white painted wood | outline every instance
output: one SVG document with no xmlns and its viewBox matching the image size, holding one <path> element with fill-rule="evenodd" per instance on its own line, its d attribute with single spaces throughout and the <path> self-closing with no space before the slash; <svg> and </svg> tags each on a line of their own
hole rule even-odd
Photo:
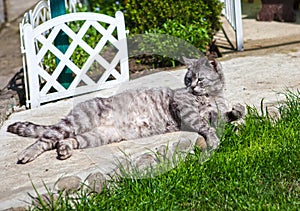
<svg viewBox="0 0 300 211">
<path fill-rule="evenodd" d="M 25 87 L 26 103 L 26 107 L 30 107 L 28 77 L 27 65 L 25 49 L 24 44 L 24 27 L 26 23 L 32 24 L 33 28 L 34 28 L 43 23 L 51 19 L 50 3 L 49 0 L 41 0 L 41 1 L 37 3 L 33 10 L 30 10 L 24 14 L 22 21 L 19 26 L 20 30 L 21 50 L 23 67 L 24 75 Z M 70 13 L 71 12 L 76 12 L 76 5 L 82 6 L 81 5 L 80 0 L 65 0 L 66 8 L 68 8 Z M 36 50 L 39 49 L 37 42 L 35 42 L 35 46 Z M 41 63 L 40 67 L 42 65 L 42 61 Z M 46 31 L 45 34 L 47 33 Z"/>
<path fill-rule="evenodd" d="M 51 18 L 50 10 L 49 1 L 43 0 L 36 5 L 33 11 L 31 9 L 29 12 L 30 20 L 31 18 L 30 23 L 31 23 L 35 26 L 40 25 L 40 24 L 45 22 Z"/>
<path fill-rule="evenodd" d="M 39 68 L 39 66 L 36 59 L 33 55 L 33 52 L 35 52 L 35 43 L 32 39 L 33 35 L 33 27 L 30 23 L 26 23 L 23 28 L 24 36 L 24 44 L 25 50 L 28 75 L 29 92 L 30 98 L 27 98 L 30 100 L 28 100 L 31 105 L 39 105 L 40 100 L 39 93 L 39 81 L 38 74 L 36 74 L 36 72 Z"/>
<path fill-rule="evenodd" d="M 127 42 L 126 35 L 129 32 L 124 29 L 126 28 L 122 26 L 124 25 L 125 27 L 125 20 L 122 12 L 117 12 L 116 15 L 116 20 L 119 24 L 117 26 L 118 31 L 119 49 L 127 49 Z M 120 51 L 121 55 L 120 54 L 121 61 L 120 66 L 121 64 L 121 69 L 125 69 L 128 68 L 128 52 L 126 51 Z M 124 71 L 122 72 L 121 73 L 121 80 L 125 80 L 123 81 L 129 80 L 129 71 Z"/>
<path fill-rule="evenodd" d="M 223 2 L 225 7 L 224 8 L 222 12 L 223 14 L 231 25 L 232 27 L 235 31 L 236 39 L 236 46 L 238 51 L 242 51 L 243 49 L 243 37 L 242 20 L 241 1 L 242 0 L 221 0 L 219 1 Z"/>
<path fill-rule="evenodd" d="M 66 9 L 68 9 L 70 13 L 72 13 L 76 12 L 76 5 L 82 6 L 81 5 L 81 4 L 80 0 L 65 0 Z"/>
<path fill-rule="evenodd" d="M 25 49 L 24 44 L 24 35 L 23 30 L 25 23 L 28 23 L 28 13 L 25 13 L 23 17 L 22 21 L 19 25 L 20 31 L 20 45 L 22 60 L 24 76 L 25 88 L 26 107 L 29 107 L 29 104 L 27 104 L 29 101 L 28 95 L 29 96 L 27 76 L 27 66 Z"/>
<path fill-rule="evenodd" d="M 234 3 L 235 12 L 235 16 L 236 34 L 236 43 L 237 49 L 238 51 L 242 51 L 244 47 L 243 46 L 243 36 L 242 19 L 241 2 L 240 0 L 235 0 Z"/>
<path fill-rule="evenodd" d="M 28 85 L 29 89 L 27 104 L 32 108 L 37 107 L 42 103 L 80 94 L 92 92 L 101 89 L 108 88 L 129 80 L 128 56 L 126 35 L 124 17 L 122 12 L 118 11 L 114 17 L 101 14 L 91 13 L 76 13 L 68 14 L 51 19 L 39 25 L 36 25 L 28 23 L 22 26 L 22 35 L 24 42 L 25 61 L 27 68 Z M 66 35 L 70 37 L 72 41 L 64 54 L 54 46 L 54 41 L 60 31 L 63 31 Z M 49 50 L 60 61 L 51 74 L 43 69 L 43 58 Z M 72 70 L 75 76 L 70 86 L 66 89 L 56 80 L 66 66 Z M 87 31 L 91 27 L 95 28 L 102 36 L 94 49 L 86 43 L 83 39 Z M 87 60 L 81 68 L 74 64 L 70 58 L 79 45 L 89 56 Z M 93 80 L 86 74 L 95 61 L 105 69 L 105 71 L 97 82 Z M 111 62 L 107 61 L 99 54 L 108 41 L 118 50 Z M 85 21 L 77 33 L 68 27 L 68 23 L 75 21 Z M 99 22 L 110 24 L 106 30 Z M 120 63 L 120 74 L 115 68 Z M 58 92 L 49 93 L 52 87 Z M 111 34 L 116 30 L 117 32 L 117 38 Z M 116 79 L 107 81 L 111 75 Z M 41 78 L 44 83 L 43 87 L 40 87 Z M 85 86 L 78 86 L 82 80 Z M 40 47 L 37 47 L 38 43 Z"/>
</svg>

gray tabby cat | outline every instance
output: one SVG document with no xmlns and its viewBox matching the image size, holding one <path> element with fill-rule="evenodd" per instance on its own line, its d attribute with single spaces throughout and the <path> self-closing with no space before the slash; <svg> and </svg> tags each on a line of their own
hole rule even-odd
<svg viewBox="0 0 300 211">
<path fill-rule="evenodd" d="M 67 116 L 58 123 L 54 125 L 44 126 L 28 122 L 17 122 L 9 126 L 7 131 L 21 136 L 37 138 L 39 139 L 23 151 L 18 158 L 18 163 L 26 163 L 32 161 L 43 152 L 57 148 L 58 159 L 68 159 L 72 154 L 72 150 L 98 146 L 115 142 L 182 130 L 197 132 L 205 138 L 208 150 L 214 150 L 219 146 L 220 141 L 216 134 L 216 127 L 219 121 L 230 122 L 238 119 L 244 116 L 245 111 L 244 107 L 239 104 L 233 107 L 231 111 L 227 110 L 223 96 L 224 78 L 220 65 L 215 59 L 209 60 L 206 56 L 202 56 L 198 59 L 188 59 L 184 58 L 188 70 L 184 78 L 185 88 L 173 90 L 169 88 L 159 88 L 130 90 L 113 96 L 108 98 L 96 98 L 77 104 Z"/>
</svg>

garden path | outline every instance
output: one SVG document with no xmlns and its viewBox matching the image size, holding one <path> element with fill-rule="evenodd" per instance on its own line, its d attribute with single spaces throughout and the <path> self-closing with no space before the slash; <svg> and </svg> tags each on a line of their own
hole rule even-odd
<svg viewBox="0 0 300 211">
<path fill-rule="evenodd" d="M 47 104 L 36 109 L 29 110 L 13 113 L 4 124 L 0 131 L 0 170 L 1 168 L 0 176 L 1 180 L 0 187 L 0 210 L 14 206 L 23 206 L 27 204 L 23 202 L 30 199 L 27 193 L 34 193 L 32 186 L 31 181 L 41 193 L 45 192 L 42 182 L 43 181 L 52 189 L 59 178 L 66 177 L 69 182 L 74 180 L 78 183 L 86 180 L 90 173 L 97 173 L 101 172 L 105 176 L 111 175 L 117 160 L 122 160 L 124 157 L 123 151 L 127 154 L 137 157 L 151 149 L 155 151 L 162 148 L 162 146 L 174 146 L 174 142 L 191 140 L 195 143 L 196 137 L 194 133 L 173 133 L 144 139 L 125 142 L 89 149 L 75 151 L 73 156 L 69 159 L 64 161 L 56 160 L 56 151 L 50 151 L 43 154 L 34 161 L 24 165 L 16 164 L 18 153 L 27 146 L 31 144 L 34 140 L 30 138 L 23 138 L 6 132 L 7 126 L 16 121 L 32 121 L 37 123 L 46 124 L 54 123 L 67 114 L 74 104 L 89 98 L 96 96 L 108 96 L 126 89 L 141 87 L 154 87 L 167 86 L 174 88 L 183 86 L 183 80 L 185 69 L 171 71 L 165 71 L 142 77 L 121 85 L 112 89 L 100 91 L 95 93 L 53 103 Z M 230 105 L 238 102 L 259 107 L 261 98 L 264 98 L 265 105 L 269 106 L 276 105 L 278 101 L 284 99 L 283 95 L 276 95 L 276 92 L 282 92 L 286 87 L 293 90 L 300 89 L 300 51 L 283 54 L 272 54 L 264 56 L 256 56 L 242 57 L 228 60 L 222 62 L 227 83 L 225 92 Z M 147 155 L 144 161 L 147 162 Z"/>
<path fill-rule="evenodd" d="M 195 141 L 195 134 L 191 133 L 186 134 L 180 133 L 158 136 L 154 138 L 126 142 L 90 149 L 75 151 L 73 156 L 69 159 L 64 161 L 57 160 L 55 150 L 45 153 L 31 163 L 24 165 L 16 164 L 18 153 L 35 140 L 19 137 L 5 132 L 8 125 L 15 121 L 21 120 L 47 124 L 54 123 L 67 114 L 74 104 L 97 95 L 102 96 L 108 96 L 125 89 L 143 86 L 149 87 L 160 86 L 168 86 L 172 88 L 183 86 L 182 81 L 185 69 L 161 72 L 136 79 L 113 89 L 102 91 L 92 94 L 48 104 L 36 109 L 13 113 L 0 129 L 0 176 L 1 180 L 0 187 L 0 210 L 12 207 L 28 205 L 24 201 L 29 201 L 28 192 L 33 194 L 32 181 L 41 193 L 45 192 L 42 182 L 43 181 L 52 188 L 59 178 L 69 176 L 69 181 L 84 181 L 89 174 L 101 172 L 105 175 L 110 173 L 114 165 L 113 159 L 123 156 L 119 149 L 123 149 L 127 153 L 137 156 L 146 151 L 145 147 L 154 149 L 167 144 L 168 140 L 176 141 L 190 139 Z M 265 104 L 270 106 L 285 98 L 281 95 L 276 95 L 277 91 L 282 92 L 286 87 L 294 90 L 300 88 L 300 27 L 299 23 L 257 22 L 251 17 L 245 17 L 243 21 L 245 40 L 245 52 L 223 51 L 223 58 L 220 59 L 224 70 L 227 84 L 225 92 L 230 105 L 238 102 L 259 107 L 263 97 Z M 2 89 L 12 77 L 21 67 L 21 60 L 18 27 L 19 19 L 9 24 L 0 31 L 0 89 Z"/>
</svg>

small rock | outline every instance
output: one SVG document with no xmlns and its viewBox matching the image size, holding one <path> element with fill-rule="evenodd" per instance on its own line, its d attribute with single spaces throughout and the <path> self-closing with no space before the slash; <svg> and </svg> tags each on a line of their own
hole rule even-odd
<svg viewBox="0 0 300 211">
<path fill-rule="evenodd" d="M 173 150 L 174 152 L 178 152 L 182 153 L 187 152 L 190 150 L 191 150 L 191 148 L 192 144 L 190 140 L 180 139 L 182 140 L 180 140 L 177 142 L 173 143 Z"/>
<path fill-rule="evenodd" d="M 100 172 L 95 172 L 97 173 L 92 173 L 88 176 L 86 180 L 88 181 L 89 187 L 92 191 L 99 193 L 103 190 L 104 183 L 106 179 L 105 179 L 104 175 Z"/>
<path fill-rule="evenodd" d="M 278 121 L 281 117 L 280 113 L 278 108 L 272 107 L 270 108 L 268 108 L 268 112 L 269 118 L 270 118 L 275 121 Z"/>
<path fill-rule="evenodd" d="M 205 151 L 207 149 L 207 145 L 205 140 L 203 136 L 199 136 L 196 141 L 195 146 L 199 147 L 202 151 Z"/>
<path fill-rule="evenodd" d="M 157 160 L 154 155 L 148 154 L 150 153 L 146 153 L 142 155 L 138 158 L 137 157 L 136 163 L 135 163 L 138 170 L 146 170 L 148 167 L 148 169 L 156 165 L 158 161 Z"/>
<path fill-rule="evenodd" d="M 66 176 L 61 178 L 57 181 L 56 186 L 57 190 L 62 191 L 75 191 L 80 189 L 81 185 L 81 178 L 80 178 L 77 176 Z"/>
</svg>

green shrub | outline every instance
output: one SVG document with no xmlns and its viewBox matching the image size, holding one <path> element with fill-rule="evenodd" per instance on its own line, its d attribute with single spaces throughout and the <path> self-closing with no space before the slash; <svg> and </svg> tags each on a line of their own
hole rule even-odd
<svg viewBox="0 0 300 211">
<path fill-rule="evenodd" d="M 205 45 L 211 43 L 214 34 L 221 28 L 220 17 L 223 4 L 218 0 L 190 0 L 186 1 L 178 0 L 151 0 L 153 1 L 144 0 L 146 1 L 128 0 L 125 6 L 125 13 L 126 25 L 129 29 L 131 34 L 143 34 L 146 32 L 166 34 L 181 38 L 189 42 L 201 50 L 205 50 Z"/>
<path fill-rule="evenodd" d="M 89 0 L 89 4 L 85 4 L 82 8 L 77 8 L 79 12 L 90 10 L 96 12 L 114 16 L 116 11 L 120 10 L 124 12 L 126 26 L 129 31 L 129 56 L 140 59 L 141 56 L 146 58 L 144 64 L 153 65 L 154 68 L 158 67 L 175 66 L 179 64 L 179 61 L 182 56 L 191 57 L 199 57 L 199 51 L 205 51 L 205 47 L 211 43 L 213 36 L 221 27 L 220 16 L 223 5 L 219 0 L 190 0 L 186 1 L 178 0 L 153 0 L 149 1 L 145 0 L 122 0 L 118 1 L 112 0 Z M 74 54 L 72 54 L 71 59 L 79 68 L 83 66 L 86 61 L 87 54 L 79 47 Z M 85 41 L 92 47 L 101 36 L 94 29 L 90 29 L 85 36 L 89 36 Z M 56 64 L 54 55 L 47 55 L 44 59 L 45 68 L 51 73 L 55 68 Z M 71 23 L 70 26 L 76 33 L 77 27 L 77 23 Z M 139 37 L 134 37 L 139 34 L 146 34 L 141 41 Z M 146 49 L 148 53 L 144 55 L 143 51 Z M 152 59 L 148 59 L 150 54 Z M 157 35 L 165 35 L 163 36 L 155 36 Z"/>
<path fill-rule="evenodd" d="M 111 0 L 88 0 L 89 4 L 89 6 L 88 6 L 92 12 L 100 13 L 105 14 L 110 16 L 114 16 L 116 11 L 120 10 L 123 11 L 124 11 L 125 7 L 125 4 L 126 0 L 121 1 Z"/>
<path fill-rule="evenodd" d="M 121 1 L 109 0 L 89 0 L 93 12 L 99 12 L 113 16 L 116 11 L 120 10 L 124 12 L 126 26 L 129 30 L 131 35 L 150 33 L 165 34 L 180 38 L 188 42 L 204 52 L 205 46 L 211 43 L 213 36 L 221 27 L 220 17 L 223 4 L 218 0 L 190 0 L 186 1 L 178 0 L 150 0 L 152 1 L 144 0 L 125 0 Z"/>
</svg>

